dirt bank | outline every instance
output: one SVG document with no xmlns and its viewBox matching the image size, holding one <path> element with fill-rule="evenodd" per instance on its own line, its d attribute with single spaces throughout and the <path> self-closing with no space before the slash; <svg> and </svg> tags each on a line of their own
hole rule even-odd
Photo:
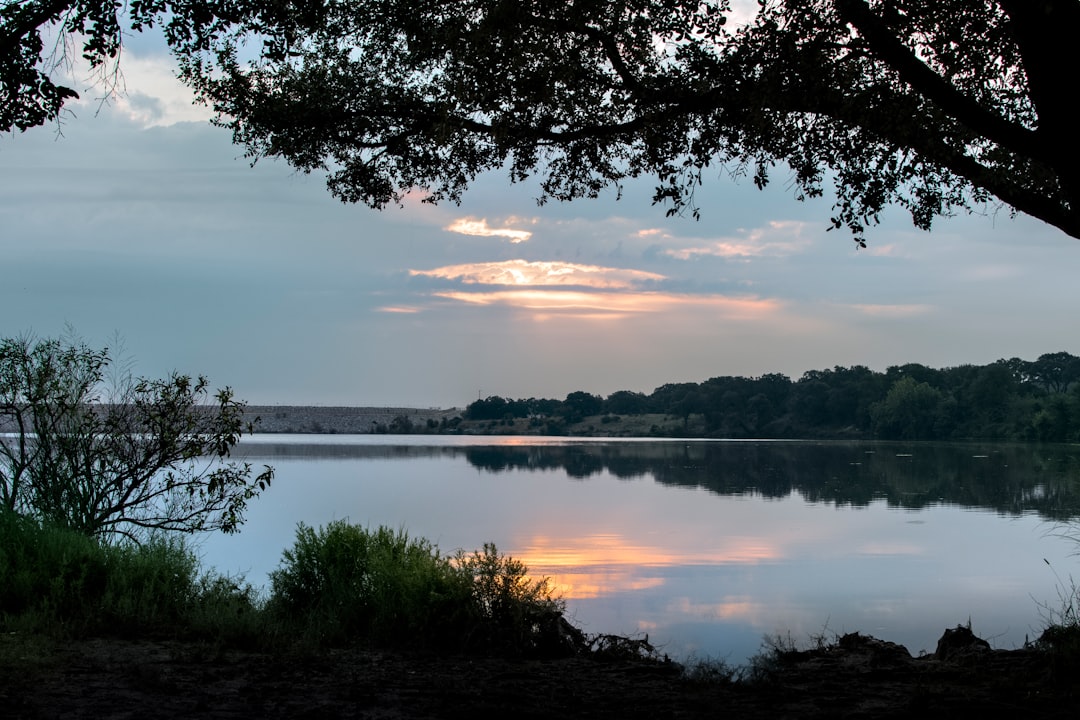
<svg viewBox="0 0 1080 720">
<path fill-rule="evenodd" d="M 927 657 L 912 658 L 903 647 L 853 633 L 824 648 L 778 655 L 761 667 L 753 681 L 733 682 L 690 680 L 673 663 L 605 660 L 577 657 L 552 660 L 511 660 L 365 650 L 338 650 L 315 654 L 279 656 L 214 648 L 202 643 L 92 639 L 50 648 L 5 637 L 0 682 L 0 706 L 4 718 L 387 718 L 649 718 L 829 718 L 974 717 L 1073 718 L 1080 714 L 1077 679 L 1054 665 L 1053 656 L 1032 650 L 994 651 L 984 644 L 964 639 Z"/>
</svg>

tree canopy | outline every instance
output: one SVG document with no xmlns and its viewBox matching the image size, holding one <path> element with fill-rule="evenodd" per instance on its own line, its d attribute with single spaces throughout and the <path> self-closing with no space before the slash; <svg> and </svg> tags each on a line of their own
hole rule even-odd
<svg viewBox="0 0 1080 720">
<path fill-rule="evenodd" d="M 185 79 L 254 158 L 279 155 L 303 171 L 327 170 L 329 190 L 344 200 L 382 208 L 419 189 L 429 201 L 456 200 L 480 173 L 501 169 L 515 182 L 537 176 L 542 200 L 590 197 L 640 175 L 657 179 L 654 201 L 668 204 L 668 213 L 698 212 L 694 190 L 711 175 L 746 175 L 761 187 L 786 166 L 798 198 L 834 194 L 831 226 L 850 229 L 858 242 L 889 204 L 902 206 L 920 228 L 959 210 L 1024 212 L 1080 238 L 1080 162 L 1069 109 L 1078 57 L 1071 37 L 1080 24 L 1080 4 L 1074 0 L 764 0 L 750 23 L 729 27 L 729 0 L 461 0 L 451 3 L 418 3 L 401 0 L 258 2 L 251 0 L 135 0 L 130 7 L 133 28 L 162 22 Z M 118 3 L 14 0 L 0 10 L 0 74 L 3 84 L 0 128 L 33 126 L 55 116 L 73 91 L 50 84 L 42 64 L 42 20 L 65 23 L 64 30 L 85 32 L 84 55 L 103 61 L 119 51 Z"/>
<path fill-rule="evenodd" d="M 666 383 L 649 394 L 620 390 L 603 399 L 580 390 L 569 394 L 565 401 L 531 398 L 525 401 L 495 396 L 470 403 L 463 414 L 466 421 L 488 421 L 487 431 L 500 432 L 500 427 L 515 427 L 513 419 L 529 418 L 526 431 L 557 435 L 586 429 L 569 427 L 581 421 L 612 425 L 603 434 L 622 435 L 620 415 L 661 415 L 648 434 L 730 438 L 851 438 L 959 440 L 985 439 L 1027 441 L 1074 442 L 1080 440 L 1080 358 L 1065 352 L 1053 352 L 1029 361 L 1018 358 L 1002 359 L 986 365 L 966 365 L 937 369 L 916 363 L 891 366 L 884 373 L 858 366 L 806 371 L 798 381 L 777 373 L 755 377 L 717 376 L 701 382 Z"/>
<path fill-rule="evenodd" d="M 94 536 L 135 538 L 157 531 L 236 531 L 243 521 L 247 503 L 268 487 L 274 472 L 269 466 L 253 477 L 250 463 L 229 461 L 230 450 L 252 426 L 244 422 L 244 404 L 235 400 L 229 387 L 218 391 L 211 398 L 207 379 L 174 374 L 162 379 L 135 378 L 113 364 L 108 349 L 94 350 L 77 340 L 39 339 L 23 336 L 0 339 L 0 431 L 9 435 L 0 438 L 0 512 L 13 512 Z"/>
</svg>

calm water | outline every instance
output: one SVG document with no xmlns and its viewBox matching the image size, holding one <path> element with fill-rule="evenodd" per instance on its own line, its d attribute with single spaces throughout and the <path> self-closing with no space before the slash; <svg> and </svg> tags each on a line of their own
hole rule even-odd
<svg viewBox="0 0 1080 720">
<path fill-rule="evenodd" d="M 721 657 L 738 664 L 759 650 L 763 636 L 779 634 L 805 644 L 811 635 L 858 631 L 903 644 L 912 652 L 931 651 L 944 628 L 967 622 L 997 647 L 1013 648 L 1041 631 L 1046 609 L 1060 606 L 1059 592 L 1080 569 L 1079 544 L 1060 535 L 1080 523 L 1080 448 L 979 445 L 677 441 L 586 441 L 558 438 L 273 435 L 254 437 L 239 450 L 252 463 L 273 465 L 277 472 L 272 488 L 252 505 L 240 535 L 209 537 L 201 547 L 204 563 L 262 586 L 292 540 L 297 522 L 319 525 L 338 518 L 369 526 L 387 525 L 429 538 L 445 551 L 477 549 L 486 541 L 527 563 L 533 573 L 551 577 L 567 601 L 569 616 L 587 632 L 644 633 L 673 657 Z"/>
</svg>

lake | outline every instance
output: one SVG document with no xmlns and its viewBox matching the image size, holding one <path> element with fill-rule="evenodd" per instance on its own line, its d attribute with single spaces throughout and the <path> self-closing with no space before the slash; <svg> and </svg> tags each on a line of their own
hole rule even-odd
<svg viewBox="0 0 1080 720">
<path fill-rule="evenodd" d="M 569 619 L 589 633 L 641 634 L 676 659 L 712 657 L 740 664 L 759 651 L 764 637 L 778 635 L 804 645 L 814 636 L 857 631 L 904 645 L 913 653 L 932 651 L 944 628 L 967 623 L 996 647 L 1013 648 L 1038 635 L 1080 564 L 1070 532 L 1080 533 L 1080 447 L 1068 446 L 710 441 L 604 440 L 528 437 L 341 435 L 258 435 L 245 439 L 233 455 L 277 469 L 272 487 L 252 504 L 240 534 L 208 536 L 198 548 L 204 564 L 264 586 L 301 521 L 314 527 L 339 518 L 367 526 L 389 525 L 429 539 L 446 553 L 494 542 L 500 551 L 525 561 L 534 575 L 549 576 L 567 602 Z"/>
</svg>

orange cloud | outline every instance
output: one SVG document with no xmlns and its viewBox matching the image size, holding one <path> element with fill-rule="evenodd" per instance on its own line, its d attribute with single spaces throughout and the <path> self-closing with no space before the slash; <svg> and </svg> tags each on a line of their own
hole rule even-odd
<svg viewBox="0 0 1080 720">
<path fill-rule="evenodd" d="M 384 306 L 375 309 L 378 312 L 405 314 L 413 314 L 421 312 L 419 308 L 404 306 Z"/>
<path fill-rule="evenodd" d="M 530 311 L 535 320 L 547 320 L 557 316 L 572 315 L 580 319 L 610 320 L 645 313 L 705 310 L 717 317 L 732 319 L 757 318 L 778 311 L 782 306 L 781 301 L 748 296 L 698 295 L 646 290 L 640 286 L 667 279 L 662 275 L 647 271 L 554 261 L 529 261 L 519 259 L 506 261 L 461 264 L 425 270 L 409 270 L 410 275 L 457 281 L 464 285 L 504 286 L 511 289 L 463 289 L 436 291 L 432 296 L 476 306 L 504 306 Z"/>
<path fill-rule="evenodd" d="M 591 312 L 593 316 L 607 318 L 631 314 L 652 313 L 699 308 L 707 309 L 718 317 L 739 318 L 759 317 L 779 310 L 782 304 L 776 300 L 751 297 L 732 297 L 717 295 L 695 295 L 655 292 L 628 292 L 620 293 L 531 289 L 481 292 L 448 291 L 435 293 L 439 297 L 476 305 L 504 305 L 528 310 L 579 314 Z"/>
<path fill-rule="evenodd" d="M 507 227 L 490 227 L 486 218 L 477 219 L 470 217 L 456 219 L 444 228 L 448 231 L 472 236 L 495 237 L 503 237 L 515 244 L 528 241 L 532 235 L 531 231 L 520 230 Z M 508 218 L 508 222 L 520 221 L 517 218 Z"/>
<path fill-rule="evenodd" d="M 638 270 L 606 267 L 551 261 L 529 261 L 518 259 L 496 262 L 460 264 L 427 270 L 409 270 L 411 276 L 423 276 L 457 280 L 467 284 L 526 286 L 581 286 L 599 289 L 628 289 L 641 282 L 664 280 L 664 275 Z"/>
</svg>

